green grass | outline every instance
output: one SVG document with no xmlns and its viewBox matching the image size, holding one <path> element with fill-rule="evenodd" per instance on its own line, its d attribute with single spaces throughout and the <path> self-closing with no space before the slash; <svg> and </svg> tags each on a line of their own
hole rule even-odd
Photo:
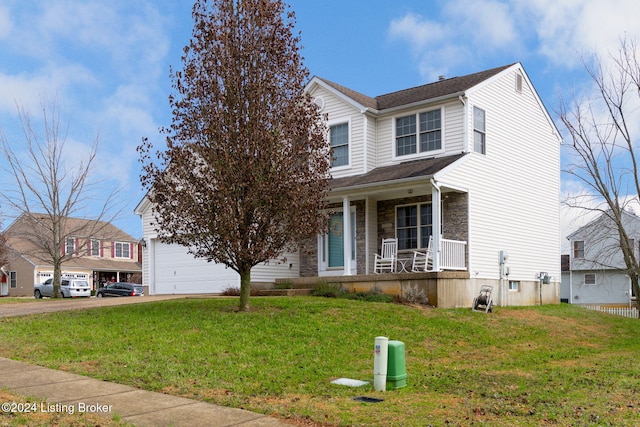
<svg viewBox="0 0 640 427">
<path fill-rule="evenodd" d="M 15 318 L 0 319 L 0 352 L 2 356 L 142 388 L 250 410 L 317 425 L 412 426 L 478 425 L 489 426 L 535 426 L 640 425 L 640 332 L 638 320 L 615 317 L 566 305 L 519 308 L 496 308 L 492 314 L 476 313 L 468 309 L 430 309 L 355 300 L 306 297 L 252 298 L 250 313 L 236 313 L 234 299 L 184 299 Z M 383 393 L 374 391 L 371 385 L 360 388 L 333 385 L 329 381 L 342 377 L 373 381 L 373 339 L 380 335 L 405 342 L 408 387 Z M 384 402 L 373 404 L 355 402 L 351 398 L 362 395 L 383 398 Z"/>
</svg>

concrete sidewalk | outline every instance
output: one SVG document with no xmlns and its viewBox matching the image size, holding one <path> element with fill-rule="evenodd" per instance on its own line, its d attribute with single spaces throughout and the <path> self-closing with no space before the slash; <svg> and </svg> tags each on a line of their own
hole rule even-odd
<svg viewBox="0 0 640 427">
<path fill-rule="evenodd" d="M 243 410 L 218 406 L 194 400 L 141 390 L 131 387 L 37 366 L 0 357 L 0 388 L 5 388 L 20 395 L 47 400 L 48 404 L 40 408 L 49 412 L 83 412 L 101 413 L 110 418 L 117 414 L 121 420 L 139 426 L 172 426 L 176 427 L 197 426 L 223 427 L 228 426 L 251 427 L 282 427 L 291 425 L 273 418 Z"/>
</svg>

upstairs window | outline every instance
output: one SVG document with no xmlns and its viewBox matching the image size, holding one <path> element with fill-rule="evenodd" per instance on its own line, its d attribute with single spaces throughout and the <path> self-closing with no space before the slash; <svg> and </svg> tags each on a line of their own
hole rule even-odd
<svg viewBox="0 0 640 427">
<path fill-rule="evenodd" d="M 574 241 L 573 244 L 573 258 L 576 259 L 580 259 L 584 258 L 584 241 Z"/>
<path fill-rule="evenodd" d="M 66 238 L 65 241 L 65 254 L 74 254 L 76 249 L 76 242 L 74 238 Z"/>
<path fill-rule="evenodd" d="M 115 242 L 115 258 L 130 258 L 130 244 L 125 242 Z"/>
<path fill-rule="evenodd" d="M 335 125 L 330 127 L 330 140 L 332 151 L 332 156 L 331 167 L 345 166 L 349 164 L 349 127 L 347 123 Z"/>
<path fill-rule="evenodd" d="M 98 240 L 93 239 L 89 241 L 89 247 L 88 252 L 90 256 L 99 257 L 100 255 L 100 241 Z"/>
<path fill-rule="evenodd" d="M 396 157 L 405 156 L 420 153 L 442 150 L 442 129 L 441 110 L 439 109 L 412 115 L 396 118 Z"/>
<path fill-rule="evenodd" d="M 485 119 L 485 111 L 479 108 L 474 107 L 473 111 L 474 135 L 474 151 L 481 154 L 486 154 L 486 142 Z"/>
</svg>

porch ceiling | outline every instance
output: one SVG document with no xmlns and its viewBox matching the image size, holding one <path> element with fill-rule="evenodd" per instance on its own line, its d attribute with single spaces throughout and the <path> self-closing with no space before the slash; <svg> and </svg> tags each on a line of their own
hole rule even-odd
<svg viewBox="0 0 640 427">
<path fill-rule="evenodd" d="M 462 158 L 466 154 L 462 153 L 457 155 L 444 157 L 424 159 L 404 162 L 394 165 L 374 169 L 364 174 L 332 179 L 330 185 L 332 195 L 360 193 L 360 194 L 375 193 L 380 196 L 385 193 L 398 195 L 394 192 L 402 188 L 411 188 L 415 191 L 414 195 L 430 193 L 430 185 L 414 185 L 417 184 L 428 184 L 427 180 L 443 169 Z"/>
</svg>

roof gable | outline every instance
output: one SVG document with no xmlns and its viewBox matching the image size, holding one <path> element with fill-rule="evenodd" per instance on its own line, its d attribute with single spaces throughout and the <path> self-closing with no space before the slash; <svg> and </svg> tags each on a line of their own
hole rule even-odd
<svg viewBox="0 0 640 427">
<path fill-rule="evenodd" d="M 601 232 L 604 230 L 614 230 L 617 234 L 617 230 L 610 216 L 612 214 L 608 211 L 603 213 L 593 220 L 579 228 L 567 236 L 567 240 L 583 240 L 591 236 L 597 232 Z M 640 230 L 640 218 L 634 214 L 623 210 L 622 223 L 627 232 L 630 233 L 635 230 Z M 615 237 L 618 237 L 616 233 Z"/>
<path fill-rule="evenodd" d="M 462 93 L 498 74 L 515 64 L 510 64 L 504 66 L 472 74 L 442 80 L 432 83 L 377 96 L 373 98 L 330 81 L 319 77 L 314 77 L 312 81 L 323 85 L 351 100 L 358 105 L 372 110 L 381 111 L 437 99 L 449 96 L 454 96 Z"/>
</svg>

